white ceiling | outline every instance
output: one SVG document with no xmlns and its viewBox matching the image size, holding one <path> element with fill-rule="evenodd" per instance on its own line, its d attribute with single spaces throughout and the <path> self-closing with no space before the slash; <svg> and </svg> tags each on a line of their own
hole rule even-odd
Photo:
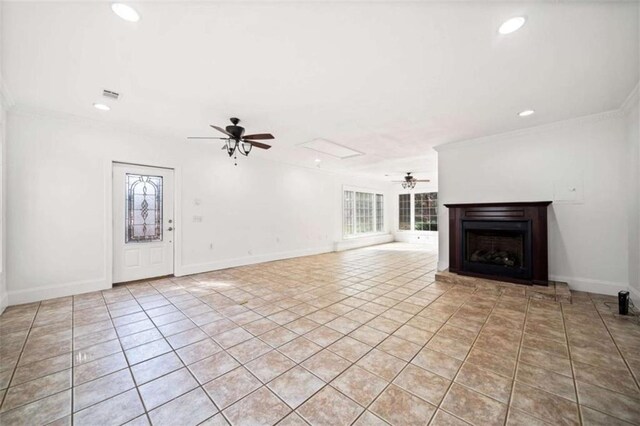
<svg viewBox="0 0 640 426">
<path fill-rule="evenodd" d="M 417 171 L 417 177 L 436 180 L 437 163 L 433 145 L 498 133 L 617 108 L 638 82 L 638 5 L 634 2 L 507 3 L 333 2 L 284 3 L 267 1 L 254 3 L 183 2 L 173 3 L 132 2 L 142 16 L 140 23 L 126 23 L 112 13 L 108 2 L 4 2 L 2 16 L 2 74 L 17 104 L 59 111 L 115 123 L 143 127 L 175 137 L 216 135 L 208 124 L 227 125 L 229 116 L 241 117 L 248 133 L 271 131 L 276 137 L 272 150 L 255 155 L 313 167 L 315 158 L 322 158 L 321 168 L 373 175 Z M 321 137 L 366 154 L 340 161 L 295 145 Z M 106 114 L 92 108 L 104 87 L 124 95 Z M 500 37 L 496 30 L 502 21 L 516 15 L 527 15 L 528 22 L 519 32 Z M 519 118 L 515 113 L 531 107 L 538 112 L 530 118 Z M 214 149 L 211 155 L 224 155 Z"/>
</svg>

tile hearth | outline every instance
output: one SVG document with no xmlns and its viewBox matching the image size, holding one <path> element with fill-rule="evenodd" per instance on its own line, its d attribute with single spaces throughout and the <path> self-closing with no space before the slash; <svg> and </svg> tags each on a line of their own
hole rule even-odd
<svg viewBox="0 0 640 426">
<path fill-rule="evenodd" d="M 615 316 L 616 297 L 574 292 L 558 301 L 529 294 L 525 288 L 435 281 L 436 253 L 417 246 L 395 243 L 363 249 L 273 262 L 178 278 L 163 279 L 117 287 L 111 290 L 10 307 L 0 318 L 0 424 L 153 425 L 262 425 L 339 425 L 430 424 L 437 425 L 640 424 L 640 326 L 635 318 Z"/>
</svg>

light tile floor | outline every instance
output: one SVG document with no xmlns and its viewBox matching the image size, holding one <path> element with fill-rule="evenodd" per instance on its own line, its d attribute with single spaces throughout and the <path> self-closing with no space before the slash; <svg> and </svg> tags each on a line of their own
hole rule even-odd
<svg viewBox="0 0 640 426">
<path fill-rule="evenodd" d="M 0 424 L 144 425 L 149 424 L 264 425 L 338 425 L 431 424 L 435 425 L 640 424 L 640 326 L 633 320 L 612 314 L 616 298 L 573 292 L 573 305 L 526 298 L 523 291 L 472 287 L 434 282 L 436 252 L 398 243 L 378 247 L 280 261 L 184 277 L 138 283 L 109 290 L 8 308 L 0 318 Z"/>
</svg>

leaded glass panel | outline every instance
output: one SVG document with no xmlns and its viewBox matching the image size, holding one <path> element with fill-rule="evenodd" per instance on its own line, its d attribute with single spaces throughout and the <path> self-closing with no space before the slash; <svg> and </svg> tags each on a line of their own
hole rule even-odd
<svg viewBox="0 0 640 426">
<path fill-rule="evenodd" d="M 133 174 L 126 174 L 126 194 L 127 198 L 126 209 L 126 243 L 135 242 L 145 242 L 162 241 L 163 235 L 162 228 L 162 190 L 163 178 L 160 176 L 156 176 Z"/>
</svg>

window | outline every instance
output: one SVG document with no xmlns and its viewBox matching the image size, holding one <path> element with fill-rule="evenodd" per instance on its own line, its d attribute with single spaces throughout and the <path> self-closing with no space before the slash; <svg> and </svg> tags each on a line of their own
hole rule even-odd
<svg viewBox="0 0 640 426">
<path fill-rule="evenodd" d="M 162 176 L 148 176 L 133 174 L 127 174 L 126 179 L 127 200 L 126 209 L 127 226 L 125 243 L 136 242 L 141 242 L 162 241 Z"/>
<path fill-rule="evenodd" d="M 414 197 L 414 212 L 415 222 L 414 229 L 418 231 L 437 231 L 437 193 L 433 192 L 434 193 L 417 193 Z"/>
<path fill-rule="evenodd" d="M 410 198 L 410 194 L 399 194 L 399 230 L 411 230 L 411 217 Z"/>
<path fill-rule="evenodd" d="M 356 192 L 356 213 L 355 217 L 356 229 L 356 233 L 366 233 L 373 232 L 373 194 L 369 193 Z"/>
<path fill-rule="evenodd" d="M 376 194 L 376 231 L 381 233 L 384 229 L 384 200 L 382 194 Z"/>
<path fill-rule="evenodd" d="M 351 236 L 384 231 L 384 206 L 383 195 L 374 193 L 345 190 L 343 194 L 343 230 L 344 236 Z"/>
<path fill-rule="evenodd" d="M 438 231 L 437 220 L 438 208 L 437 197 L 437 192 L 430 193 L 400 194 L 398 207 L 399 211 L 399 215 L 398 230 L 404 230 L 427 231 Z"/>
<path fill-rule="evenodd" d="M 350 235 L 354 234 L 354 220 L 353 222 L 354 214 L 354 191 L 344 191 L 343 214 L 343 230 L 345 235 Z"/>
</svg>

